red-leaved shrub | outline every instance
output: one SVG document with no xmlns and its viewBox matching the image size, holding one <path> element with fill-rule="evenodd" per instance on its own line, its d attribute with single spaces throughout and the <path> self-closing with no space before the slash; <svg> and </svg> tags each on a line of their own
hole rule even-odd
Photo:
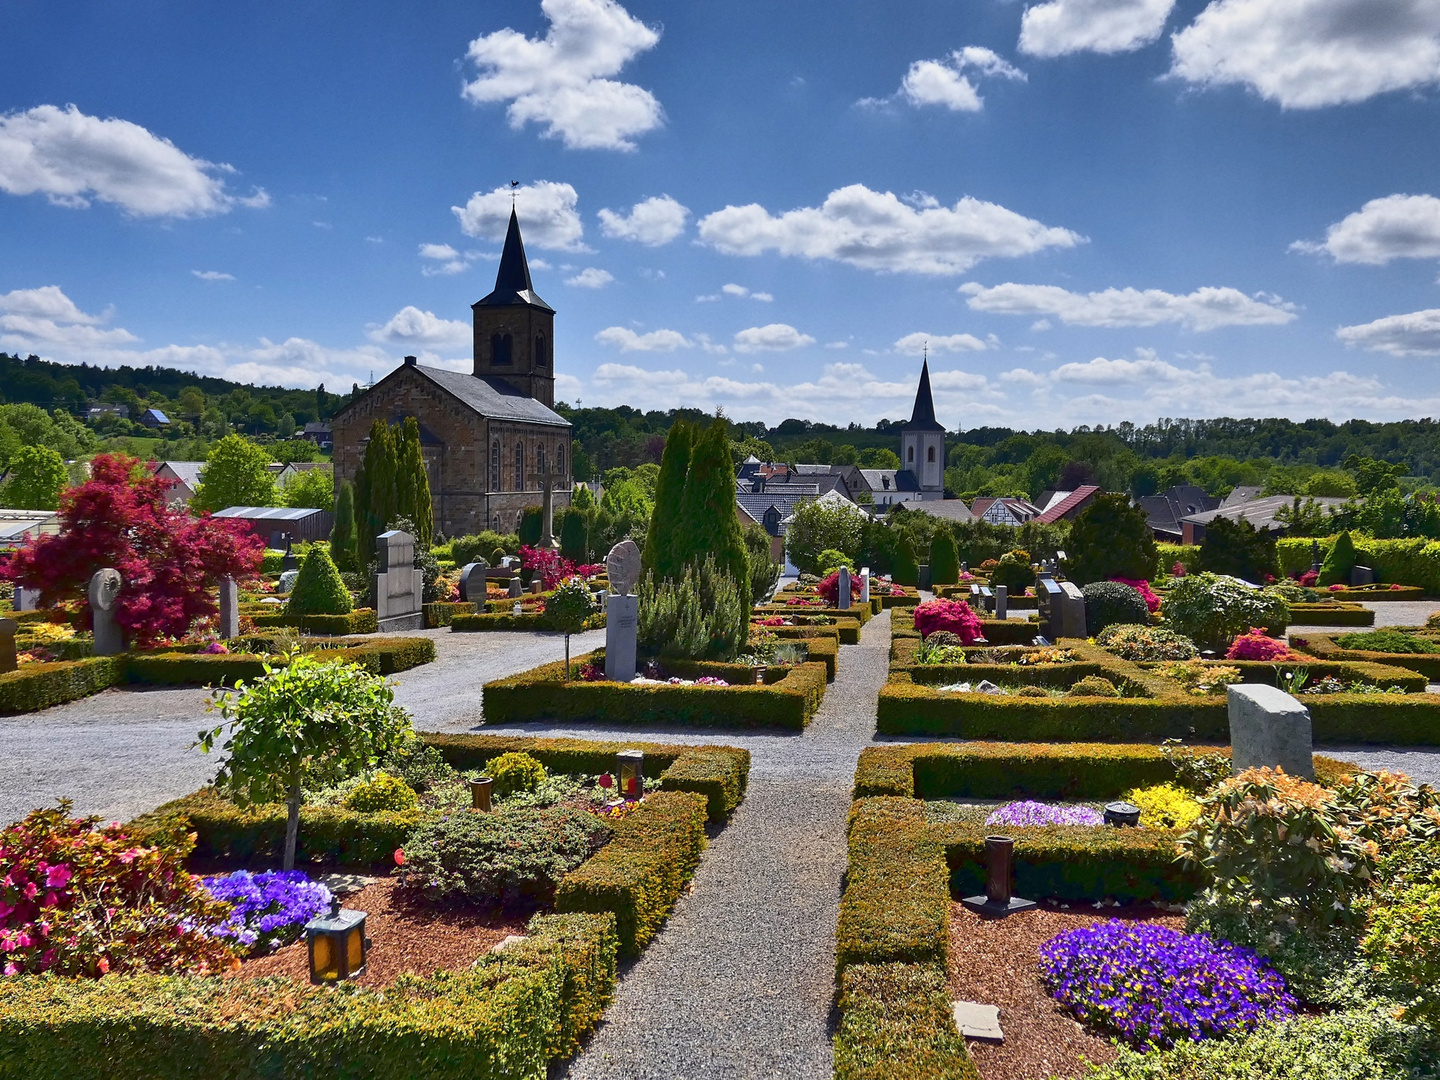
<svg viewBox="0 0 1440 1080">
<path fill-rule="evenodd" d="M 1176 561 L 1173 565 L 1170 572 L 1173 577 L 1182 577 L 1186 576 L 1186 569 L 1181 561 Z"/>
<path fill-rule="evenodd" d="M 1226 653 L 1226 659 L 1264 661 L 1270 662 L 1303 659 L 1297 654 L 1291 651 L 1284 641 L 1267 636 L 1261 628 L 1252 628 L 1249 632 L 1236 638 Z"/>
<path fill-rule="evenodd" d="M 60 494 L 60 534 L 38 536 L 0 565 L 0 578 L 41 590 L 41 605 L 52 608 L 67 600 L 85 604 L 85 625 L 91 626 L 86 587 L 95 572 L 108 567 L 119 571 L 123 584 L 116 605 L 117 621 L 128 639 L 144 646 L 163 638 L 181 638 L 198 618 L 216 616 L 218 609 L 212 591 L 223 576 L 245 577 L 259 571 L 264 543 L 241 522 L 194 516 L 167 503 L 165 482 L 153 476 L 135 458 L 101 453 L 91 461 L 91 479 Z"/>
<path fill-rule="evenodd" d="M 1137 579 L 1131 579 L 1120 577 L 1113 577 L 1108 580 L 1128 585 L 1140 593 L 1145 602 L 1150 613 L 1154 613 L 1159 610 L 1161 602 L 1160 597 L 1153 592 L 1148 581 Z"/>
<path fill-rule="evenodd" d="M 964 645 L 971 644 L 984 635 L 980 619 L 973 612 L 967 602 L 960 600 L 935 599 L 920 604 L 914 608 L 913 620 L 915 628 L 920 632 L 922 639 L 938 631 L 946 631 L 956 634 Z"/>
<path fill-rule="evenodd" d="M 184 856 L 193 845 L 193 834 L 161 848 L 139 846 L 117 825 L 101 827 L 98 818 L 70 818 L 67 800 L 57 808 L 36 810 L 0 833 L 0 948 L 0 970 L 5 975 L 48 972 L 59 975 L 97 977 L 111 972 L 210 973 L 238 967 L 238 960 L 225 940 L 210 934 L 227 920 L 231 905 L 217 901 L 184 866 Z"/>
<path fill-rule="evenodd" d="M 820 581 L 815 587 L 816 593 L 832 607 L 838 603 L 839 575 L 838 569 Z M 852 600 L 858 600 L 862 594 L 862 587 L 857 575 L 851 575 L 851 583 L 850 587 Z"/>
</svg>

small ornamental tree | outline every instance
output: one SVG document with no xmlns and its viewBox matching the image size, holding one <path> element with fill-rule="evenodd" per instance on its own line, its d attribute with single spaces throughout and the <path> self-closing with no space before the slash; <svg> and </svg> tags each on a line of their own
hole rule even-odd
<svg viewBox="0 0 1440 1080">
<path fill-rule="evenodd" d="M 1147 516 L 1122 493 L 1099 494 L 1073 521 L 1069 538 L 1065 571 L 1068 578 L 1082 585 L 1118 577 L 1148 580 L 1156 574 L 1158 555 L 1154 539 L 1147 525 Z"/>
<path fill-rule="evenodd" d="M 340 485 L 335 504 L 335 517 L 330 538 L 330 543 L 332 559 L 340 570 L 356 571 L 359 567 L 356 546 L 356 517 L 353 485 L 347 480 Z"/>
<path fill-rule="evenodd" d="M 983 636 L 983 624 L 965 601 L 935 599 L 917 605 L 913 611 L 913 624 L 924 640 L 934 633 L 942 631 L 956 634 L 963 645 L 970 645 Z"/>
<path fill-rule="evenodd" d="M 308 655 L 292 655 L 286 667 L 265 666 L 265 677 L 253 682 L 237 681 L 234 694 L 217 689 L 218 709 L 226 722 L 198 735 L 198 746 L 208 754 L 218 745 L 229 755 L 217 774 L 215 786 L 243 807 L 257 803 L 284 801 L 288 811 L 282 868 L 294 869 L 302 789 L 332 784 L 371 767 L 404 744 L 411 730 L 408 714 L 393 705 L 393 685 L 353 664 L 320 660 Z"/>
<path fill-rule="evenodd" d="M 563 557 L 577 563 L 583 563 L 588 560 L 590 539 L 589 534 L 589 520 L 586 512 L 572 505 L 565 513 L 560 530 L 560 549 Z"/>
<path fill-rule="evenodd" d="M 285 506 L 293 508 L 308 508 L 328 510 L 334 507 L 336 502 L 333 472 L 325 468 L 317 468 L 302 472 L 295 476 L 283 490 L 282 501 Z"/>
<path fill-rule="evenodd" d="M 354 492 L 357 570 L 363 570 L 375 553 L 375 538 L 385 529 L 385 525 L 398 511 L 396 495 L 397 469 L 395 438 L 390 425 L 380 418 L 372 423 L 363 458 L 354 479 Z"/>
<path fill-rule="evenodd" d="M 595 605 L 590 593 L 578 579 L 572 578 L 559 586 L 545 601 L 544 620 L 547 626 L 565 635 L 565 682 L 570 680 L 570 636 L 583 631 L 588 620 L 595 612 Z"/>
<path fill-rule="evenodd" d="M 195 510 L 213 512 L 233 506 L 276 506 L 279 501 L 276 485 L 268 468 L 271 458 L 267 450 L 238 435 L 224 436 L 210 451 L 200 477 L 200 486 L 191 502 Z"/>
<path fill-rule="evenodd" d="M 94 572 L 107 567 L 119 570 L 123 584 L 117 603 L 117 620 L 128 638 L 145 647 L 160 638 L 183 636 L 197 618 L 212 617 L 218 612 L 213 590 L 223 576 L 245 577 L 259 571 L 263 543 L 241 523 L 193 516 L 167 504 L 165 485 L 131 457 L 101 454 L 92 459 L 90 480 L 61 494 L 59 535 L 38 536 L 0 566 L 0 577 L 41 591 L 41 605 L 52 608 L 64 601 L 86 602 L 88 584 Z"/>
<path fill-rule="evenodd" d="M 344 615 L 353 611 L 353 599 L 325 545 L 319 542 L 311 545 L 301 565 L 286 606 L 286 615 Z"/>
<path fill-rule="evenodd" d="M 1277 577 L 1279 569 L 1274 536 L 1267 531 L 1258 530 L 1247 520 L 1232 521 L 1218 516 L 1208 524 L 1201 544 L 1199 564 L 1201 570 L 1241 578 L 1254 584 L 1265 584 L 1267 578 Z"/>
<path fill-rule="evenodd" d="M 1316 584 L 1323 587 L 1335 584 L 1349 584 L 1352 569 L 1356 561 L 1356 552 L 1349 530 L 1347 530 L 1340 533 L 1326 554 L 1320 570 Z"/>
<path fill-rule="evenodd" d="M 64 460 L 58 452 L 48 446 L 28 445 L 20 448 L 10 459 L 9 470 L 11 475 L 4 492 L 6 505 L 17 509 L 34 510 L 55 510 L 58 505 L 59 494 L 66 485 L 68 476 Z"/>
<path fill-rule="evenodd" d="M 960 571 L 958 554 L 953 534 L 948 528 L 942 528 L 936 532 L 932 540 L 930 550 L 931 585 L 942 585 L 958 583 Z"/>
<path fill-rule="evenodd" d="M 910 586 L 917 586 L 919 573 L 914 546 L 908 536 L 902 535 L 896 544 L 893 565 L 892 577 L 895 583 Z"/>
</svg>

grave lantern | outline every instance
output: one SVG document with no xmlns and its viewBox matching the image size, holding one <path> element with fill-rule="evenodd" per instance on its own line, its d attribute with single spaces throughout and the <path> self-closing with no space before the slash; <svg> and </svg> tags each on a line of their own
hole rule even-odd
<svg viewBox="0 0 1440 1080">
<path fill-rule="evenodd" d="M 488 812 L 492 810 L 492 803 L 493 777 L 483 776 L 469 782 L 472 795 L 472 809 L 477 811 Z"/>
<path fill-rule="evenodd" d="M 305 925 L 311 983 L 332 985 L 363 973 L 371 941 L 365 937 L 366 912 L 341 908 L 340 898 L 334 897 L 328 915 L 316 917 Z"/>
<path fill-rule="evenodd" d="M 968 909 L 986 917 L 1002 918 L 1012 913 L 1037 907 L 1036 901 L 1014 897 L 1011 893 L 1011 880 L 1013 875 L 1014 841 L 1011 837 L 997 835 L 985 837 L 987 864 L 985 890 L 984 894 L 963 898 L 961 902 Z"/>
<path fill-rule="evenodd" d="M 1104 823 L 1109 826 L 1120 827 L 1138 827 L 1141 810 L 1138 806 L 1122 801 L 1118 801 L 1106 804 L 1104 812 Z"/>
<path fill-rule="evenodd" d="M 644 778 L 643 774 L 644 758 L 643 752 L 638 750 L 622 750 L 616 754 L 616 774 L 618 778 L 619 793 L 627 800 L 638 800 L 644 797 Z"/>
</svg>

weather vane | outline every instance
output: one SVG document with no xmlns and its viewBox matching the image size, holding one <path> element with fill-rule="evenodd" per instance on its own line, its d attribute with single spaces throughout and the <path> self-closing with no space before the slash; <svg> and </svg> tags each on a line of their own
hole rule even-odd
<svg viewBox="0 0 1440 1080">
<path fill-rule="evenodd" d="M 511 190 L 512 200 L 512 207 L 514 206 L 520 184 L 519 180 L 512 180 L 509 185 Z"/>
</svg>

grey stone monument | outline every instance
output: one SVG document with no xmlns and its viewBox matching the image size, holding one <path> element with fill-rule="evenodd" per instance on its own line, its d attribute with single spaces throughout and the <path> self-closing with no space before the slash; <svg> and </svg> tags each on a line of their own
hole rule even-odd
<svg viewBox="0 0 1440 1080">
<path fill-rule="evenodd" d="M 1055 633 L 1052 638 L 1085 638 L 1087 634 L 1084 597 L 1079 587 L 1071 582 L 1067 581 L 1060 583 L 1061 595 L 1051 611 L 1058 614 L 1058 621 L 1053 626 Z"/>
<path fill-rule="evenodd" d="M 924 590 L 930 590 L 932 585 L 931 569 L 929 564 L 920 564 L 918 568 L 918 588 Z"/>
<path fill-rule="evenodd" d="M 295 583 L 298 578 L 299 571 L 294 569 L 289 569 L 282 572 L 279 576 L 276 588 L 276 592 L 287 594 L 292 591 Z"/>
<path fill-rule="evenodd" d="M 848 567 L 841 566 L 838 572 L 837 599 L 837 608 L 844 610 L 849 610 L 852 604 L 851 587 L 851 576 Z"/>
<path fill-rule="evenodd" d="M 994 598 L 994 614 L 997 619 L 1008 619 L 1008 587 L 1004 585 L 994 586 L 993 594 Z"/>
<path fill-rule="evenodd" d="M 282 561 L 282 571 L 298 570 L 298 559 L 293 552 L 292 545 L 292 537 L 286 533 L 284 555 Z"/>
<path fill-rule="evenodd" d="M 606 557 L 606 567 L 611 593 L 606 599 L 606 679 L 618 682 L 630 682 L 636 675 L 638 626 L 638 597 L 632 593 L 643 569 L 639 546 L 627 539 L 614 546 Z"/>
<path fill-rule="evenodd" d="M 218 634 L 222 640 L 230 640 L 239 636 L 239 604 L 238 585 L 234 577 L 228 575 L 221 578 L 219 585 L 219 601 Z"/>
<path fill-rule="evenodd" d="M 510 598 L 517 598 L 521 597 L 523 589 L 518 573 L 510 578 L 506 595 Z"/>
<path fill-rule="evenodd" d="M 458 584 L 460 600 L 477 604 L 477 610 L 481 610 L 478 606 L 486 601 L 486 581 L 489 568 L 486 560 L 480 559 L 466 565 L 461 571 Z"/>
<path fill-rule="evenodd" d="M 1229 686 L 1227 692 L 1233 770 L 1237 774 L 1251 767 L 1279 767 L 1287 774 L 1314 780 L 1312 726 L 1308 709 L 1295 698 L 1274 686 L 1247 683 Z"/>
<path fill-rule="evenodd" d="M 94 644 L 93 649 L 95 655 L 99 656 L 119 654 L 125 652 L 125 642 L 116 618 L 116 605 L 122 586 L 121 574 L 113 568 L 106 568 L 96 572 L 91 578 L 88 588 L 88 599 L 92 614 Z"/>
<path fill-rule="evenodd" d="M 375 577 L 376 612 L 379 632 L 386 632 L 422 628 L 423 574 L 414 567 L 414 538 L 402 530 L 391 530 L 377 536 L 377 552 L 379 559 L 379 570 Z"/>
<path fill-rule="evenodd" d="M 40 602 L 40 590 L 16 584 L 14 591 L 14 610 L 20 612 L 37 610 Z"/>
<path fill-rule="evenodd" d="M 870 591 L 871 581 L 870 571 L 868 567 L 863 567 L 860 573 L 861 593 L 860 601 L 862 605 L 869 605 L 871 601 L 871 595 Z"/>
<path fill-rule="evenodd" d="M 0 618 L 0 674 L 16 670 L 18 665 L 15 637 L 18 627 L 17 621 L 9 618 Z"/>
<path fill-rule="evenodd" d="M 1375 574 L 1373 568 L 1359 565 L 1354 565 L 1350 573 L 1350 586 L 1362 586 L 1375 584 Z"/>
</svg>

